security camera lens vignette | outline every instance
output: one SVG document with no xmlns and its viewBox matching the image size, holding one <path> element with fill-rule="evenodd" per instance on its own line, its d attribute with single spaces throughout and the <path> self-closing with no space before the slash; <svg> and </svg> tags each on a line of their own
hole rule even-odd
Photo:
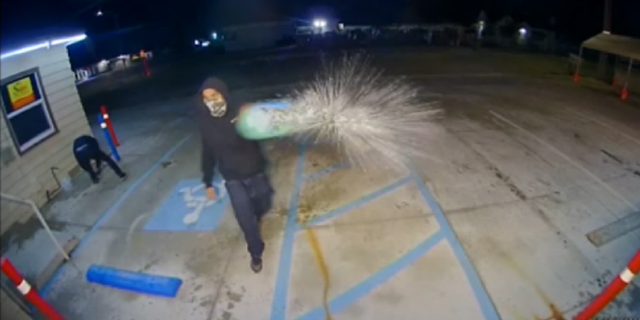
<svg viewBox="0 0 640 320">
<path fill-rule="evenodd" d="M 54 319 L 327 320 L 441 319 L 446 320 L 561 320 L 640 319 L 640 297 L 635 280 L 640 271 L 640 29 L 636 19 L 639 1 L 466 1 L 456 0 L 408 1 L 171 1 L 63 0 L 51 2 L 3 1 L 0 55 L 0 183 L 3 292 L 0 320 Z"/>
</svg>

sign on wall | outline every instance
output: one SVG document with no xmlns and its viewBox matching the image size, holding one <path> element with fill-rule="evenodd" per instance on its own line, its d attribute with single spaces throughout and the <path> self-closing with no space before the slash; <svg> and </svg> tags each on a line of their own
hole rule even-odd
<svg viewBox="0 0 640 320">
<path fill-rule="evenodd" d="M 34 68 L 12 76 L 2 79 L 0 83 L 0 101 L 2 105 L 2 111 L 7 121 L 8 127 L 17 150 L 22 154 L 53 135 L 57 132 L 57 130 L 47 100 L 45 96 L 38 68 Z"/>
<path fill-rule="evenodd" d="M 32 84 L 31 77 L 26 77 L 8 84 L 7 89 L 13 110 L 17 110 L 21 108 L 34 102 L 36 99 Z"/>
</svg>

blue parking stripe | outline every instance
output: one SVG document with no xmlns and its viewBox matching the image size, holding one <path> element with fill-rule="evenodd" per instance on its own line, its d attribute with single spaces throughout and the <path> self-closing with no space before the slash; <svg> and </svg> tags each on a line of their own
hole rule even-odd
<svg viewBox="0 0 640 320">
<path fill-rule="evenodd" d="M 431 249 L 446 238 L 442 231 L 438 231 L 417 246 L 401 257 L 385 267 L 372 276 L 343 293 L 329 302 L 330 313 L 335 314 L 342 311 L 352 304 L 368 295 L 373 290 L 382 284 L 388 281 L 400 272 L 414 263 L 426 254 Z M 314 309 L 300 317 L 296 320 L 320 320 L 325 319 L 325 312 L 323 308 L 319 307 Z"/>
<path fill-rule="evenodd" d="M 406 177 L 390 185 L 384 187 L 370 194 L 364 196 L 359 199 L 352 202 L 344 206 L 334 210 L 330 212 L 316 217 L 308 222 L 307 225 L 314 226 L 325 222 L 329 220 L 340 216 L 366 204 L 376 199 L 401 187 L 412 181 L 412 177 Z M 303 228 L 301 226 L 297 226 L 297 232 Z"/>
<path fill-rule="evenodd" d="M 414 171 L 412 175 L 419 190 L 422 196 L 428 204 L 440 226 L 441 230 L 449 241 L 451 247 L 465 274 L 475 296 L 485 320 L 501 320 L 492 301 L 489 296 L 471 261 L 469 259 L 461 244 L 439 205 L 418 174 Z"/>
<path fill-rule="evenodd" d="M 293 251 L 293 246 L 296 227 L 297 210 L 299 201 L 300 190 L 303 184 L 303 174 L 306 151 L 306 145 L 300 148 L 295 172 L 293 189 L 291 197 L 280 256 L 278 271 L 276 278 L 274 297 L 272 303 L 271 320 L 285 320 L 286 316 L 287 302 Z"/>
</svg>

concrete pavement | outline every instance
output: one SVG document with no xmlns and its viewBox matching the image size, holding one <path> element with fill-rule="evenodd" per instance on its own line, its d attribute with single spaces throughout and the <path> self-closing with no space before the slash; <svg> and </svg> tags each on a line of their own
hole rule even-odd
<svg viewBox="0 0 640 320">
<path fill-rule="evenodd" d="M 570 319 L 624 267 L 639 246 L 640 232 L 634 229 L 597 248 L 585 235 L 637 212 L 640 201 L 640 128 L 640 110 L 599 93 L 584 90 L 569 83 L 550 83 L 506 75 L 486 77 L 459 75 L 441 83 L 438 79 L 420 79 L 424 87 L 439 97 L 445 109 L 442 135 L 424 147 L 441 161 L 418 163 L 415 169 L 400 173 L 383 170 L 362 170 L 344 165 L 344 160 L 329 147 L 300 145 L 284 139 L 265 144 L 271 163 L 270 173 L 276 190 L 275 204 L 262 229 L 267 246 L 263 272 L 255 275 L 250 271 L 245 245 L 229 207 L 212 205 L 201 210 L 200 219 L 219 216 L 193 227 L 178 220 L 148 229 L 156 217 L 190 214 L 182 190 L 186 186 L 197 187 L 199 176 L 199 141 L 187 119 L 176 121 L 177 107 L 143 129 L 132 120 L 130 129 L 123 124 L 123 156 L 130 178 L 125 184 L 110 180 L 52 212 L 50 217 L 69 227 L 84 227 L 77 233 L 83 240 L 72 257 L 82 272 L 93 263 L 135 271 L 179 277 L 185 281 L 176 299 L 156 298 L 86 283 L 84 275 L 66 264 L 46 289 L 46 297 L 69 319 L 270 319 L 325 319 L 322 303 L 323 280 L 301 224 L 310 225 L 318 239 L 330 273 L 329 306 L 334 319 Z M 633 284 L 605 313 L 617 316 L 640 316 L 640 289 Z M 172 118 L 175 122 L 169 130 L 161 130 Z M 130 110 L 120 110 L 123 120 Z M 116 127 L 118 114 L 111 115 Z"/>
</svg>

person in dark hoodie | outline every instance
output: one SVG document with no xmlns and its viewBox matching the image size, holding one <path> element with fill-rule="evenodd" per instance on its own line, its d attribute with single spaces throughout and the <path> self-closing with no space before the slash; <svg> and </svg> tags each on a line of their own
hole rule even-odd
<svg viewBox="0 0 640 320">
<path fill-rule="evenodd" d="M 109 167 L 122 179 L 126 179 L 126 175 L 112 158 L 101 150 L 97 140 L 93 137 L 86 135 L 82 135 L 74 140 L 73 147 L 73 153 L 80 167 L 89 174 L 92 180 L 96 185 L 99 181 L 98 174 L 100 173 L 102 161 L 106 162 Z M 91 160 L 95 161 L 96 169 L 94 170 L 91 164 Z"/>
<path fill-rule="evenodd" d="M 213 201 L 216 197 L 215 190 L 212 185 L 215 165 L 225 180 L 225 185 L 238 223 L 243 232 L 251 258 L 251 269 L 258 274 L 262 268 L 262 254 L 265 246 L 260 233 L 260 222 L 264 215 L 271 209 L 273 190 L 265 172 L 266 166 L 266 160 L 257 142 L 244 139 L 237 132 L 235 126 L 236 119 L 240 111 L 240 104 L 230 99 L 228 89 L 224 82 L 216 78 L 208 78 L 201 87 L 196 99 L 196 107 L 195 114 L 202 137 L 202 160 L 203 181 L 206 187 L 207 197 Z"/>
</svg>

